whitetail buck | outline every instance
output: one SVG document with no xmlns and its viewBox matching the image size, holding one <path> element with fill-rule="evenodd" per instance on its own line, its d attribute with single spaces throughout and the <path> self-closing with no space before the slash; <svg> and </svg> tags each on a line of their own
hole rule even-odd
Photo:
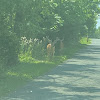
<svg viewBox="0 0 100 100">
<path fill-rule="evenodd" d="M 58 36 L 55 41 L 54 39 L 53 43 L 52 40 L 48 39 L 49 44 L 47 46 L 47 56 L 50 57 L 54 56 L 55 50 L 55 43 L 56 45 L 57 41 L 59 41 L 59 40 Z"/>
<path fill-rule="evenodd" d="M 55 45 L 54 47 L 51 43 L 47 45 L 47 53 L 48 57 L 53 56 L 54 56 L 55 50 Z"/>
<path fill-rule="evenodd" d="M 63 44 L 64 39 L 64 37 L 61 41 L 60 39 L 60 49 L 59 50 L 60 54 L 62 54 L 64 47 L 64 42 Z"/>
</svg>

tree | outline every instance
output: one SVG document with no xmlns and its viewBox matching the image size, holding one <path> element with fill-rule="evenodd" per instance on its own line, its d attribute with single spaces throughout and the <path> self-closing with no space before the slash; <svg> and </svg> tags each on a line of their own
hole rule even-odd
<svg viewBox="0 0 100 100">
<path fill-rule="evenodd" d="M 16 35 L 13 30 L 14 22 L 14 14 L 12 8 L 11 9 L 10 4 L 11 4 L 12 6 L 12 2 L 10 2 L 10 3 L 5 0 L 3 0 L 0 2 L 0 6 L 2 10 L 0 10 L 0 65 L 4 65 L 6 66 L 15 64 L 18 60 L 18 48 L 19 48 L 18 46 L 19 42 L 18 44 L 18 40 L 16 36 Z M 6 8 L 9 7 L 9 9 Z"/>
</svg>

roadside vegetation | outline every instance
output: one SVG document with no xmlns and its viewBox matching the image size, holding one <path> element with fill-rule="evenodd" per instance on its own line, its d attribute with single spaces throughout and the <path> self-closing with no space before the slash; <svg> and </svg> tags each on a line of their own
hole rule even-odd
<svg viewBox="0 0 100 100">
<path fill-rule="evenodd" d="M 100 4 L 99 0 L 45 0 L 7 0 L 1 0 L 0 5 L 0 59 L 0 96 L 4 96 L 10 92 L 14 91 L 33 79 L 38 77 L 46 73 L 64 61 L 70 58 L 77 52 L 83 48 L 85 48 L 86 44 L 90 43 L 91 41 L 87 38 L 94 34 L 96 30 L 96 19 L 99 12 L 100 14 L 99 2 Z"/>
<path fill-rule="evenodd" d="M 26 84 L 30 81 L 31 81 L 40 76 L 45 74 L 51 70 L 55 67 L 60 64 L 64 61 L 70 58 L 77 52 L 83 48 L 85 48 L 88 44 L 92 43 L 91 42 L 90 38 L 88 43 L 87 40 L 87 38 L 82 38 L 82 41 L 81 39 L 80 44 L 76 45 L 74 44 L 67 47 L 69 48 L 65 48 L 65 51 L 63 55 L 55 56 L 53 57 L 51 61 L 45 60 L 37 60 L 33 58 L 28 54 L 27 53 L 22 55 L 20 53 L 19 58 L 20 63 L 16 64 L 18 65 L 14 65 L 11 67 L 9 67 L 5 69 L 2 68 L 1 72 L 0 81 L 0 96 L 2 96 L 6 95 L 11 92 L 13 91 L 17 91 L 15 90 L 18 89 Z"/>
</svg>

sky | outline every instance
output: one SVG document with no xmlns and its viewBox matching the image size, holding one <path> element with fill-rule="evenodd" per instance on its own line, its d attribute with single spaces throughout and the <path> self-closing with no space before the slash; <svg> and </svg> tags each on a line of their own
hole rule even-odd
<svg viewBox="0 0 100 100">
<path fill-rule="evenodd" d="M 96 28 L 100 27 L 100 17 L 98 20 L 97 18 L 97 23 Z"/>
<path fill-rule="evenodd" d="M 97 20 L 97 23 L 96 28 L 100 27 L 100 13 L 99 16 Z M 100 5 L 99 6 L 100 8 Z"/>
</svg>

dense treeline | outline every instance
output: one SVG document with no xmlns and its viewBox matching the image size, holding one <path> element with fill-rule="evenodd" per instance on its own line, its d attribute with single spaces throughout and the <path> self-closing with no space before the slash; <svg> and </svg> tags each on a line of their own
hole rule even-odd
<svg viewBox="0 0 100 100">
<path fill-rule="evenodd" d="M 28 0 L 1 0 L 0 5 L 0 51 L 0 63 L 4 65 L 9 65 L 14 64 L 17 62 L 19 51 L 21 50 L 20 45 L 20 41 L 21 37 L 26 37 L 27 41 L 28 40 L 31 38 L 33 39 L 38 38 L 40 44 L 40 40 L 43 40 L 43 36 L 44 37 L 48 36 L 52 41 L 56 39 L 56 37 L 59 37 L 61 39 L 65 38 L 64 39 L 65 44 L 76 43 L 84 36 L 90 35 L 95 32 L 96 26 L 96 17 L 100 10 L 98 6 L 99 2 L 99 0 Z M 33 53 L 33 57 L 34 59 L 34 55 Z M 36 47 L 38 48 L 37 50 L 40 48 Z M 45 50 L 42 51 L 45 52 Z"/>
</svg>

